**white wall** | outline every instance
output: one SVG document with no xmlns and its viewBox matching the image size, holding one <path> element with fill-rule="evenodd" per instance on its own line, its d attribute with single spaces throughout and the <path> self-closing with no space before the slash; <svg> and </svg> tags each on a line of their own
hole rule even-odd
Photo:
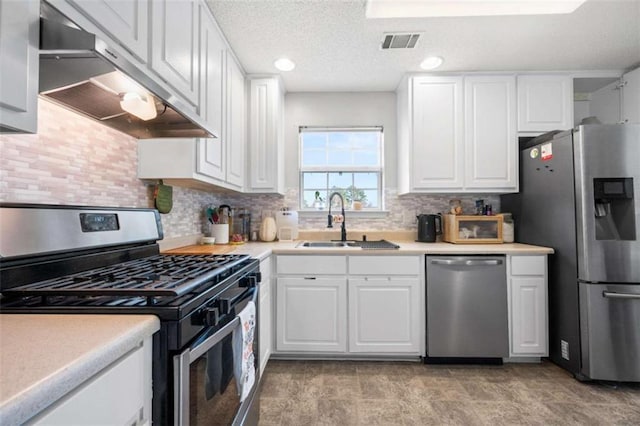
<svg viewBox="0 0 640 426">
<path fill-rule="evenodd" d="M 299 184 L 298 167 L 299 156 L 298 149 L 298 131 L 300 126 L 325 126 L 329 127 L 350 126 L 382 126 L 384 134 L 384 145 L 385 187 L 390 188 L 396 188 L 396 95 L 392 92 L 349 92 L 331 93 L 324 92 L 320 93 L 286 93 L 285 101 L 285 188 L 297 188 Z"/>
</svg>

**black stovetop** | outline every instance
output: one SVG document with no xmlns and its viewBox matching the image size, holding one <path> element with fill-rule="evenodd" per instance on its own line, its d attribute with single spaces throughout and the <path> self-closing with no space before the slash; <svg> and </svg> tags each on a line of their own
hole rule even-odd
<svg viewBox="0 0 640 426">
<path fill-rule="evenodd" d="M 0 305 L 5 313 L 28 312 L 144 313 L 152 313 L 164 319 L 180 319 L 246 275 L 248 270 L 255 269 L 257 261 L 246 255 L 156 255 L 35 282 L 3 290 Z"/>
</svg>

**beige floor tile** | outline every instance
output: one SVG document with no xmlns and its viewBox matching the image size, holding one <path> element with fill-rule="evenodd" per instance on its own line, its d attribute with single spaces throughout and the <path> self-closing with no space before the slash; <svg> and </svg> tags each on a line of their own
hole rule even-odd
<svg viewBox="0 0 640 426">
<path fill-rule="evenodd" d="M 281 425 L 333 425 L 340 426 L 372 424 L 399 425 L 548 425 L 640 425 L 640 384 L 627 384 L 615 386 L 594 383 L 580 383 L 564 370 L 548 362 L 537 364 L 508 364 L 504 366 L 449 366 L 412 363 L 349 361 L 275 361 L 270 361 L 263 376 L 260 426 Z"/>
<path fill-rule="evenodd" d="M 390 426 L 403 424 L 402 409 L 398 401 L 372 400 L 361 399 L 357 401 L 357 410 L 359 424 L 364 425 L 381 425 Z"/>
<path fill-rule="evenodd" d="M 318 416 L 316 424 L 321 425 L 358 425 L 357 410 L 357 404 L 356 400 L 338 400 L 330 399 L 322 400 L 322 399 L 318 401 Z"/>
</svg>

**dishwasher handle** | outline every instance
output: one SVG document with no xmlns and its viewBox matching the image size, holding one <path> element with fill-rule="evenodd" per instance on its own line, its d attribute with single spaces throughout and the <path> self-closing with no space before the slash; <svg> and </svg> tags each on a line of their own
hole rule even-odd
<svg viewBox="0 0 640 426">
<path fill-rule="evenodd" d="M 501 265 L 504 261 L 500 259 L 486 259 L 482 260 L 460 259 L 430 259 L 431 264 L 439 265 L 456 266 L 492 266 Z"/>
</svg>

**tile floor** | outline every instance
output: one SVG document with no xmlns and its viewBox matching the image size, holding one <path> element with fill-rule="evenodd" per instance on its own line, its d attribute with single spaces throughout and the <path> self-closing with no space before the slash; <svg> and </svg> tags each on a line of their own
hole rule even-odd
<svg viewBox="0 0 640 426">
<path fill-rule="evenodd" d="M 612 386 L 580 383 L 564 370 L 548 362 L 537 364 L 507 364 L 503 366 L 448 366 L 401 362 L 328 361 L 294 361 L 270 360 L 264 375 L 261 397 L 261 425 L 508 425 L 640 425 L 640 385 Z"/>
</svg>

